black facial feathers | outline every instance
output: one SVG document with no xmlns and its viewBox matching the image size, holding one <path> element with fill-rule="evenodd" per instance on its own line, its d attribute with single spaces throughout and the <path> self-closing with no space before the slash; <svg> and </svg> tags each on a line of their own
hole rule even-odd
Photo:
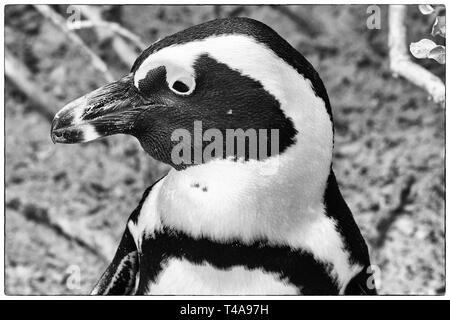
<svg viewBox="0 0 450 320">
<path fill-rule="evenodd" d="M 246 132 L 251 129 L 256 133 L 258 141 L 256 148 L 251 148 L 247 143 L 244 155 L 238 156 L 247 159 L 258 159 L 261 154 L 271 156 L 281 153 L 294 143 L 297 132 L 291 120 L 284 115 L 279 102 L 275 97 L 265 90 L 260 82 L 246 76 L 205 54 L 198 57 L 194 64 L 196 87 L 192 94 L 185 96 L 178 95 L 170 90 L 165 79 L 165 68 L 161 67 L 150 70 L 145 78 L 139 81 L 139 87 L 144 97 L 151 92 L 152 102 L 156 105 L 165 105 L 152 108 L 149 112 L 150 116 L 143 115 L 136 121 L 134 134 L 149 153 L 158 160 L 174 165 L 171 161 L 171 151 L 178 142 L 171 139 L 172 133 L 180 129 L 185 129 L 194 137 L 194 123 L 201 121 L 203 134 L 207 129 L 214 129 L 220 131 L 223 137 L 227 137 L 227 129 L 237 130 L 241 129 Z M 238 149 L 227 150 L 227 140 L 223 138 L 223 154 L 213 155 L 220 158 L 237 157 Z M 278 129 L 278 150 L 271 150 L 271 129 Z M 260 151 L 259 140 L 267 137 L 267 141 L 263 140 L 267 148 L 267 153 Z M 195 150 L 192 149 L 190 163 L 194 163 Z M 209 142 L 205 140 L 202 149 L 206 148 Z M 267 134 L 260 134 L 260 129 L 266 130 Z"/>
<path fill-rule="evenodd" d="M 143 79 L 139 81 L 138 86 L 139 90 L 145 95 L 147 93 L 152 93 L 160 89 L 160 87 L 165 86 L 166 78 L 166 70 L 164 66 L 161 66 L 154 69 L 148 71 L 146 77 Z"/>
</svg>

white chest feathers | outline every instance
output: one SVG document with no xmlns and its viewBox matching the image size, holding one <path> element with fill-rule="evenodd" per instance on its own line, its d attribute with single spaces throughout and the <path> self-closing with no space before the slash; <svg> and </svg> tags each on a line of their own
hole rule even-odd
<svg viewBox="0 0 450 320">
<path fill-rule="evenodd" d="M 161 273 L 154 282 L 148 285 L 148 294 L 161 295 L 173 294 L 176 295 L 295 295 L 300 293 L 296 287 L 280 279 L 276 273 L 270 273 L 260 269 L 250 270 L 242 266 L 236 266 L 225 270 L 217 268 L 207 263 L 199 264 L 194 264 L 184 259 L 173 258 L 166 262 Z"/>
<path fill-rule="evenodd" d="M 332 266 L 329 272 L 342 293 L 347 283 L 363 268 L 357 264 L 351 264 L 341 235 L 336 229 L 335 221 L 325 215 L 321 197 L 316 198 L 315 193 L 301 192 L 295 186 L 299 181 L 290 181 L 289 176 L 283 177 L 284 185 L 279 185 L 274 177 L 265 177 L 266 183 L 262 184 L 257 174 L 245 176 L 247 171 L 235 163 L 231 168 L 221 162 L 219 170 L 207 170 L 216 174 L 197 172 L 189 169 L 182 173 L 173 172 L 156 184 L 144 203 L 136 223 L 130 222 L 128 226 L 140 251 L 143 239 L 152 236 L 166 227 L 180 231 L 193 238 L 205 238 L 222 243 L 231 240 L 236 240 L 249 245 L 262 238 L 274 246 L 285 246 L 310 253 L 317 262 Z M 201 264 L 194 264 L 183 259 L 172 258 L 164 262 L 164 266 L 154 283 L 150 284 L 151 293 L 172 294 L 299 294 L 299 289 L 280 279 L 278 274 L 237 266 L 225 270 L 216 268 L 205 262 Z M 309 190 L 314 190 L 316 181 L 308 185 Z M 232 186 L 233 181 L 242 181 L 239 185 Z M 212 163 L 201 167 L 220 165 Z"/>
</svg>

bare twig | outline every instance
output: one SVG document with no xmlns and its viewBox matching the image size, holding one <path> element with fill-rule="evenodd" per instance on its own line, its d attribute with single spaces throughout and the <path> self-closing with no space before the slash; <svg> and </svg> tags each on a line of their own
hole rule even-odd
<svg viewBox="0 0 450 320">
<path fill-rule="evenodd" d="M 102 73 L 105 79 L 109 82 L 113 81 L 114 77 L 110 73 L 106 65 L 103 60 L 96 55 L 84 42 L 78 35 L 68 28 L 66 20 L 49 6 L 47 5 L 33 5 L 43 16 L 47 18 L 64 32 L 74 44 L 80 48 L 82 52 L 84 52 L 90 60 L 93 66 Z"/>
<path fill-rule="evenodd" d="M 399 217 L 401 215 L 406 213 L 405 207 L 407 206 L 410 201 L 411 194 L 413 185 L 416 181 L 414 176 L 410 175 L 404 178 L 399 185 L 396 194 L 399 198 L 395 199 L 396 203 L 391 210 L 388 211 L 388 215 L 380 219 L 376 226 L 377 232 L 378 230 L 378 235 L 373 244 L 373 248 L 379 248 L 383 246 L 387 238 L 388 233 L 391 227 L 394 223 Z"/>
<path fill-rule="evenodd" d="M 48 107 L 54 105 L 58 105 L 57 100 L 51 95 L 42 90 L 33 79 L 32 75 L 28 68 L 5 47 L 5 76 L 23 93 L 24 93 L 31 102 L 31 107 L 44 116 L 47 120 L 51 121 L 55 113 Z"/>
<path fill-rule="evenodd" d="M 409 52 L 407 47 L 405 19 L 406 17 L 406 5 L 389 5 L 389 45 L 390 67 L 395 76 L 399 75 L 403 77 L 418 86 L 426 90 L 431 96 L 435 102 L 444 104 L 445 98 L 445 86 L 441 79 L 430 72 L 421 66 L 415 63 L 410 59 Z"/>
<path fill-rule="evenodd" d="M 73 24 L 76 29 L 78 24 L 82 27 L 92 27 L 107 28 L 110 33 L 114 33 L 119 35 L 124 38 L 129 40 L 133 44 L 140 50 L 146 49 L 147 45 L 142 41 L 140 37 L 124 27 L 117 23 L 109 21 L 105 21 L 102 17 L 101 11 L 99 7 L 90 6 L 86 5 L 76 5 L 75 7 L 79 9 L 81 12 L 88 20 L 78 22 Z"/>
<path fill-rule="evenodd" d="M 116 25 L 115 29 L 96 28 L 97 35 L 101 38 L 112 38 L 111 44 L 114 50 L 123 63 L 130 67 L 137 57 L 137 53 L 129 47 L 129 45 L 120 37 L 113 37 L 114 33 L 118 34 L 125 38 L 129 39 L 138 49 L 142 51 L 147 47 L 137 35 L 115 23 L 111 24 Z M 99 7 L 83 5 L 78 5 L 76 6 L 87 19 L 94 25 L 104 25 L 105 23 L 109 25 L 110 23 L 102 19 L 101 9 Z"/>
<path fill-rule="evenodd" d="M 97 21 L 85 20 L 81 21 L 75 22 L 69 25 L 69 29 L 74 30 L 78 29 L 91 28 L 106 28 L 128 40 L 138 48 L 138 49 L 143 50 L 147 47 L 141 40 L 138 36 L 114 22 L 104 21 Z"/>
</svg>

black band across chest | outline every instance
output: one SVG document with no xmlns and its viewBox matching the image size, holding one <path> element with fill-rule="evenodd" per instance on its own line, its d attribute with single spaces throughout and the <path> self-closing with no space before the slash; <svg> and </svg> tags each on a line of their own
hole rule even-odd
<svg viewBox="0 0 450 320">
<path fill-rule="evenodd" d="M 142 294 L 147 290 L 150 283 L 155 281 L 169 259 L 173 258 L 184 259 L 195 264 L 202 264 L 207 263 L 219 269 L 226 270 L 236 266 L 242 266 L 249 270 L 256 269 L 278 274 L 280 279 L 297 287 L 300 293 L 309 295 L 338 294 L 339 289 L 335 279 L 328 273 L 332 268 L 332 264 L 326 264 L 316 260 L 311 253 L 286 246 L 274 246 L 264 241 L 257 241 L 249 245 L 235 240 L 224 242 L 219 242 L 204 238 L 193 238 L 182 232 L 167 228 L 163 229 L 142 241 L 140 256 L 140 281 L 137 293 Z"/>
</svg>

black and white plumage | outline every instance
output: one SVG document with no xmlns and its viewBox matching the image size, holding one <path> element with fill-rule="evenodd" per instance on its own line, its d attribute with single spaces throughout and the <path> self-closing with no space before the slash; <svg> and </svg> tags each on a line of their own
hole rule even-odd
<svg viewBox="0 0 450 320">
<path fill-rule="evenodd" d="M 145 50 L 135 62 L 129 75 L 70 103 L 56 115 L 52 125 L 52 138 L 54 142 L 69 143 L 84 142 L 108 135 L 122 133 L 134 135 L 149 155 L 174 167 L 170 172 L 146 191 L 139 205 L 131 215 L 114 259 L 94 289 L 94 294 L 376 294 L 375 289 L 370 287 L 369 259 L 367 247 L 347 205 L 341 195 L 332 169 L 333 129 L 331 109 L 325 88 L 318 74 L 305 58 L 269 27 L 257 21 L 245 18 L 233 18 L 210 21 L 185 30 L 158 41 Z M 193 122 L 201 120 L 204 129 L 214 128 L 224 133 L 227 129 L 279 129 L 279 152 L 266 159 L 233 159 L 233 154 L 225 153 L 208 162 L 191 165 L 174 164 L 170 155 L 174 144 L 170 134 L 180 128 L 193 132 Z"/>
</svg>

